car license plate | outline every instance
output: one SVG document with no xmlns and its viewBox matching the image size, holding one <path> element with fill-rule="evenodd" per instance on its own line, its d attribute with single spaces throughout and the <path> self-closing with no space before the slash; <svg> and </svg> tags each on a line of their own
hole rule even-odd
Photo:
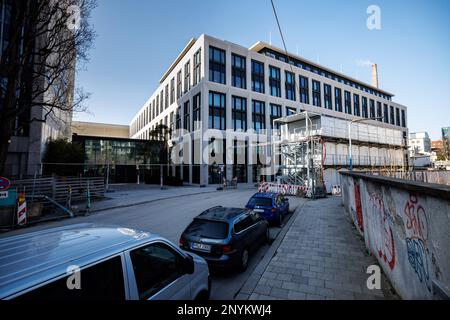
<svg viewBox="0 0 450 320">
<path fill-rule="evenodd" d="M 264 213 L 264 210 L 262 209 L 254 209 L 254 212 L 260 213 Z"/>
<path fill-rule="evenodd" d="M 191 243 L 191 249 L 196 250 L 207 252 L 211 252 L 211 245 L 204 244 L 198 243 Z"/>
</svg>

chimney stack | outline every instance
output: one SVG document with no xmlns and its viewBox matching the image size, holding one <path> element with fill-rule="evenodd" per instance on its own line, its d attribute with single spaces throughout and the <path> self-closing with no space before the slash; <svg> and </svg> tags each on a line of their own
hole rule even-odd
<svg viewBox="0 0 450 320">
<path fill-rule="evenodd" d="M 378 75 L 377 64 L 372 64 L 372 86 L 379 88 Z"/>
</svg>

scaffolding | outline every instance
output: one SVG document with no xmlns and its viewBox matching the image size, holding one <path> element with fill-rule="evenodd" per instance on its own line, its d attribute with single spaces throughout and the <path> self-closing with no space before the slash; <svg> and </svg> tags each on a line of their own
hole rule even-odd
<svg viewBox="0 0 450 320">
<path fill-rule="evenodd" d="M 279 178 L 280 183 L 289 185 L 302 186 L 306 191 L 306 196 L 313 198 L 320 197 L 325 195 L 323 174 L 324 163 L 323 142 L 319 133 L 317 125 L 314 125 L 309 116 L 308 112 L 304 112 L 305 126 L 297 128 L 293 131 L 293 135 L 291 137 L 287 127 L 281 134 L 286 138 L 281 140 L 279 149 L 282 161 L 280 166 L 281 174 Z"/>
</svg>

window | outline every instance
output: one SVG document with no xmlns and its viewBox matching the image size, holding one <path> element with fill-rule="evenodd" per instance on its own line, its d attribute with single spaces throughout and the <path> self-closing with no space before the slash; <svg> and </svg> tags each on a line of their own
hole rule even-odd
<svg viewBox="0 0 450 320">
<path fill-rule="evenodd" d="M 261 93 L 265 93 L 264 74 L 264 64 L 260 62 L 253 60 L 252 61 L 252 91 L 258 92 Z"/>
<path fill-rule="evenodd" d="M 335 88 L 335 110 L 341 112 L 342 112 L 342 90 L 339 88 Z"/>
<path fill-rule="evenodd" d="M 277 97 L 281 97 L 281 78 L 280 69 L 272 66 L 269 67 L 270 72 L 269 76 L 270 92 L 271 96 Z"/>
<path fill-rule="evenodd" d="M 151 297 L 183 275 L 183 268 L 182 257 L 171 248 L 166 245 L 161 243 L 157 243 L 135 250 L 130 253 L 139 294 L 139 300 L 145 300 L 151 298 Z"/>
<path fill-rule="evenodd" d="M 226 83 L 226 66 L 225 51 L 214 47 L 209 47 L 209 81 L 224 84 Z"/>
<path fill-rule="evenodd" d="M 354 100 L 354 104 L 353 102 L 354 108 L 354 115 L 359 117 L 361 115 L 360 110 L 360 100 L 359 95 L 355 94 L 353 96 Z"/>
<path fill-rule="evenodd" d="M 368 101 L 367 97 L 362 97 L 362 115 L 364 118 L 368 118 Z"/>
<path fill-rule="evenodd" d="M 196 130 L 200 129 L 201 125 L 201 93 L 199 93 L 193 97 L 193 130 Z"/>
<path fill-rule="evenodd" d="M 226 130 L 226 115 L 225 102 L 226 98 L 225 94 L 210 91 L 209 96 L 209 128 L 211 129 Z"/>
<path fill-rule="evenodd" d="M 293 73 L 286 71 L 285 72 L 285 76 L 286 80 L 285 83 L 286 95 L 286 99 L 295 101 L 296 100 L 295 87 L 295 76 Z"/>
<path fill-rule="evenodd" d="M 390 106 L 390 123 L 391 125 L 395 125 L 395 118 L 394 107 L 392 106 Z"/>
<path fill-rule="evenodd" d="M 305 104 L 309 104 L 309 80 L 307 77 L 299 76 L 300 94 L 300 102 Z"/>
<path fill-rule="evenodd" d="M 184 118 L 183 127 L 186 131 L 190 131 L 190 101 L 188 101 L 184 103 Z"/>
<path fill-rule="evenodd" d="M 80 274 L 81 286 L 82 290 L 69 290 L 67 286 L 68 275 L 67 276 L 24 294 L 15 299 L 18 301 L 34 301 L 45 300 L 49 301 L 62 300 L 69 301 L 108 300 L 121 301 L 125 300 L 125 294 L 123 272 L 121 258 L 119 257 L 112 258 L 81 270 Z"/>
<path fill-rule="evenodd" d="M 396 125 L 399 126 L 401 125 L 400 118 L 400 109 L 398 108 L 396 108 Z"/>
<path fill-rule="evenodd" d="M 232 86 L 239 88 L 246 89 L 246 58 L 236 54 L 232 54 Z"/>
<path fill-rule="evenodd" d="M 236 132 L 238 130 L 247 131 L 247 102 L 246 98 L 238 97 L 233 95 L 232 100 L 232 114 L 233 128 Z"/>
<path fill-rule="evenodd" d="M 344 101 L 345 113 L 350 114 L 352 114 L 351 107 L 351 93 L 349 91 L 345 91 L 344 94 Z"/>
<path fill-rule="evenodd" d="M 172 136 L 174 129 L 174 112 L 171 112 L 170 115 L 169 122 L 170 120 L 169 129 L 170 133 L 169 131 L 170 138 L 172 138 Z"/>
<path fill-rule="evenodd" d="M 314 106 L 321 107 L 321 95 L 320 82 L 318 81 L 312 80 L 312 86 L 313 104 Z"/>
<path fill-rule="evenodd" d="M 223 239 L 227 238 L 229 231 L 229 224 L 226 222 L 205 220 L 203 219 L 194 219 L 194 221 L 187 227 L 185 232 L 187 235 L 196 236 L 200 234 L 202 237 L 212 239 Z"/>
<path fill-rule="evenodd" d="M 181 129 L 181 107 L 180 105 L 177 109 L 176 116 L 176 129 Z"/>
<path fill-rule="evenodd" d="M 246 214 L 244 218 L 236 223 L 234 226 L 234 229 L 235 233 L 239 233 L 247 229 L 253 225 L 254 223 L 254 221 L 250 215 Z"/>
<path fill-rule="evenodd" d="M 273 121 L 282 117 L 282 106 L 280 105 L 274 104 L 270 104 L 271 111 L 270 120 L 270 124 L 272 129 L 280 129 L 281 124 L 280 123 L 276 123 L 275 128 L 273 125 Z"/>
<path fill-rule="evenodd" d="M 370 100 L 370 118 L 374 118 L 376 117 L 375 112 L 375 101 L 371 99 Z"/>
<path fill-rule="evenodd" d="M 184 93 L 185 93 L 190 90 L 191 86 L 190 71 L 190 61 L 186 63 L 184 67 Z"/>
<path fill-rule="evenodd" d="M 182 71 L 180 70 L 177 75 L 177 99 L 180 99 L 182 95 Z"/>
<path fill-rule="evenodd" d="M 161 114 L 164 110 L 164 90 L 160 92 L 160 112 Z"/>
<path fill-rule="evenodd" d="M 286 107 L 286 116 L 294 115 L 298 113 L 297 112 L 295 108 L 290 107 Z"/>
<path fill-rule="evenodd" d="M 173 104 L 175 101 L 175 78 L 172 78 L 170 86 L 170 104 Z"/>
<path fill-rule="evenodd" d="M 388 105 L 386 104 L 384 104 L 384 121 L 385 123 L 389 123 L 389 116 Z"/>
<path fill-rule="evenodd" d="M 262 130 L 266 129 L 265 120 L 265 103 L 261 101 L 253 100 L 252 101 L 252 111 L 253 129 L 258 132 Z"/>
<path fill-rule="evenodd" d="M 331 110 L 333 109 L 332 102 L 332 89 L 331 85 L 325 84 L 324 85 L 324 98 L 325 108 Z"/>
<path fill-rule="evenodd" d="M 200 82 L 201 76 L 201 49 L 199 49 L 194 55 L 194 73 L 193 84 L 194 86 L 198 84 Z"/>
<path fill-rule="evenodd" d="M 166 110 L 169 106 L 169 84 L 167 84 L 165 88 L 165 108 Z"/>
<path fill-rule="evenodd" d="M 401 110 L 401 117 L 402 123 L 402 127 L 406 128 L 406 114 L 405 110 Z"/>
<path fill-rule="evenodd" d="M 381 102 L 377 102 L 377 120 L 381 122 L 383 121 L 382 116 L 383 116 L 382 113 L 382 106 Z"/>
</svg>

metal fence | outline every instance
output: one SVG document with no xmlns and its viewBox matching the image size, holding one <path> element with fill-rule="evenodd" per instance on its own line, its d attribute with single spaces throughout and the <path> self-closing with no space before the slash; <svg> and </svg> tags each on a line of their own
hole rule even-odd
<svg viewBox="0 0 450 320">
<path fill-rule="evenodd" d="M 377 175 L 400 179 L 414 181 L 429 183 L 439 184 L 446 185 L 450 185 L 450 171 L 408 171 L 410 172 L 404 171 L 371 171 L 372 174 Z"/>
</svg>

